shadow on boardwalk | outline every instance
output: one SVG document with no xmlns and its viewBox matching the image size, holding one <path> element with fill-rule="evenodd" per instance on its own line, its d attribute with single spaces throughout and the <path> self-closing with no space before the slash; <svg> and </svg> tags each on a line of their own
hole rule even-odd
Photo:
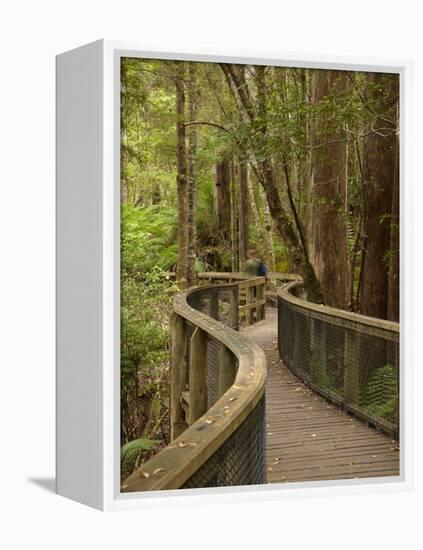
<svg viewBox="0 0 423 550">
<path fill-rule="evenodd" d="M 399 451 L 398 442 L 346 413 L 310 390 L 291 373 L 280 360 L 277 348 L 277 312 L 275 308 L 268 307 L 266 311 L 266 319 L 244 329 L 243 333 L 250 336 L 266 353 L 268 374 L 266 392 L 267 464 L 267 482 L 284 482 L 363 478 L 399 475 Z"/>
</svg>

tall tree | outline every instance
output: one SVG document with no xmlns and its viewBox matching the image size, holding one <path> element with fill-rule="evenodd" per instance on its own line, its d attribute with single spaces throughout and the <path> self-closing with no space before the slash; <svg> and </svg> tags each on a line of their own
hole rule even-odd
<svg viewBox="0 0 423 550">
<path fill-rule="evenodd" d="M 239 192 L 239 187 L 236 176 L 234 163 L 232 161 L 231 166 L 231 253 L 232 251 L 231 260 L 231 268 L 232 272 L 242 271 L 241 268 L 241 249 L 240 251 L 241 242 L 238 236 L 238 232 L 240 221 L 240 213 L 238 208 L 240 199 Z"/>
<path fill-rule="evenodd" d="M 222 244 L 231 242 L 231 162 L 228 154 L 225 150 L 215 165 L 214 205 L 214 218 L 213 229 L 215 241 Z"/>
<path fill-rule="evenodd" d="M 397 127 L 398 75 L 378 73 L 367 73 L 367 95 L 365 104 L 370 118 L 369 131 L 364 139 L 363 171 L 364 187 L 363 191 L 364 197 L 364 244 L 360 301 L 360 310 L 363 314 L 386 319 L 388 315 L 389 269 L 389 262 L 391 238 L 391 212 L 393 208 L 393 189 L 398 194 L 398 170 L 396 165 L 398 142 L 396 134 Z"/>
<path fill-rule="evenodd" d="M 248 180 L 249 176 L 248 169 L 248 163 L 245 161 L 241 161 L 238 166 L 239 178 L 239 201 L 238 199 L 239 213 L 239 270 L 244 273 L 245 269 L 245 264 L 247 255 L 247 251 L 249 247 L 249 186 Z"/>
<path fill-rule="evenodd" d="M 388 279 L 388 309 L 387 316 L 388 320 L 399 321 L 400 295 L 399 287 L 400 279 L 400 268 L 399 264 L 400 256 L 399 252 L 400 240 L 399 200 L 400 199 L 399 186 L 399 142 L 397 137 L 395 147 L 396 159 L 392 198 L 390 238 L 389 268 Z"/>
<path fill-rule="evenodd" d="M 177 187 L 179 223 L 178 228 L 178 259 L 176 276 L 178 284 L 180 288 L 186 288 L 188 279 L 188 204 L 187 181 L 186 147 L 185 114 L 185 63 L 177 61 L 176 64 L 175 86 L 176 90 L 176 127 L 177 149 Z"/>
<path fill-rule="evenodd" d="M 346 197 L 347 175 L 347 150 L 346 139 L 340 122 L 336 114 L 337 96 L 343 96 L 346 91 L 347 78 L 345 72 L 328 70 L 316 70 L 313 74 L 313 102 L 315 109 L 315 114 L 312 132 L 312 155 L 310 236 L 309 241 L 311 261 L 322 286 L 325 304 L 344 309 L 347 303 L 347 286 L 348 276 L 347 253 Z"/>
<path fill-rule="evenodd" d="M 263 197 L 264 205 L 264 214 L 263 218 L 264 226 L 264 237 L 265 251 L 266 263 L 270 272 L 275 271 L 275 259 L 273 239 L 272 225 L 272 221 L 266 195 Z"/>
<path fill-rule="evenodd" d="M 286 245 L 292 264 L 296 272 L 301 273 L 310 300 L 320 302 L 323 298 L 321 287 L 309 258 L 307 249 L 301 229 L 295 216 L 295 208 L 293 212 L 296 228 L 295 229 L 281 200 L 275 178 L 273 165 L 270 155 L 266 154 L 265 147 L 267 139 L 267 108 L 265 67 L 259 66 L 255 67 L 255 77 L 257 93 L 257 99 L 255 103 L 252 97 L 245 76 L 245 67 L 221 63 L 222 68 L 242 119 L 246 124 L 259 126 L 261 142 L 260 156 L 256 159 L 258 170 L 258 178 L 267 196 L 269 208 L 274 224 L 275 230 Z"/>
<path fill-rule="evenodd" d="M 188 156 L 187 175 L 188 211 L 188 234 L 187 257 L 188 262 L 187 267 L 187 285 L 192 286 L 196 280 L 196 244 L 197 240 L 196 221 L 197 195 L 196 161 L 197 145 L 197 125 L 191 125 L 188 129 Z M 189 122 L 196 121 L 198 98 L 196 64 L 190 61 L 188 68 L 188 92 L 189 114 Z"/>
</svg>

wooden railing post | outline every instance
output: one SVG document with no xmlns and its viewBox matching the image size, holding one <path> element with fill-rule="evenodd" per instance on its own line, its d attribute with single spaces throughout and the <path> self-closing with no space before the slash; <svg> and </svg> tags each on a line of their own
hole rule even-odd
<svg viewBox="0 0 423 550">
<path fill-rule="evenodd" d="M 265 318 L 265 303 L 263 304 L 259 303 L 264 300 L 265 300 L 265 280 L 263 280 L 256 284 L 255 289 L 256 287 L 256 297 L 255 299 L 257 303 L 256 308 L 256 321 L 259 321 Z"/>
<path fill-rule="evenodd" d="M 347 404 L 358 404 L 360 395 L 359 358 L 359 342 L 358 333 L 352 330 L 345 330 L 344 351 L 344 399 Z"/>
<path fill-rule="evenodd" d="M 254 322 L 257 322 L 261 320 L 261 308 L 259 304 L 260 296 L 260 291 L 261 287 L 260 283 L 256 283 L 253 288 L 253 299 L 255 303 L 254 312 L 255 310 L 255 317 Z"/>
<path fill-rule="evenodd" d="M 247 325 L 252 325 L 254 322 L 254 312 L 253 307 L 251 307 L 254 302 L 254 298 L 253 294 L 254 290 L 253 291 L 254 287 L 250 285 L 246 287 L 246 315 Z"/>
<path fill-rule="evenodd" d="M 239 289 L 238 285 L 237 285 L 233 287 L 231 295 L 231 302 L 232 322 L 232 328 L 235 330 L 239 330 Z"/>
<path fill-rule="evenodd" d="M 236 359 L 232 352 L 226 347 L 222 347 L 219 352 L 218 357 L 218 397 L 221 397 L 229 388 L 234 383 L 237 371 Z"/>
<path fill-rule="evenodd" d="M 188 424 L 191 425 L 207 411 L 207 387 L 206 383 L 207 373 L 207 348 L 208 338 L 206 332 L 197 327 L 192 335 L 190 343 L 190 365 L 189 388 L 189 401 Z"/>
<path fill-rule="evenodd" d="M 170 319 L 171 335 L 171 377 L 170 400 L 170 436 L 172 440 L 179 436 L 187 427 L 185 419 L 185 412 L 181 404 L 181 396 L 186 384 L 186 323 L 184 319 L 173 312 Z"/>
</svg>

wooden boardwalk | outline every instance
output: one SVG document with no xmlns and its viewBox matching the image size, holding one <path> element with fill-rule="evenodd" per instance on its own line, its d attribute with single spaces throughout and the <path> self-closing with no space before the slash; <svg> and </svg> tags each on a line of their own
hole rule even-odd
<svg viewBox="0 0 423 550">
<path fill-rule="evenodd" d="M 287 369 L 279 358 L 277 347 L 277 310 L 269 307 L 266 311 L 266 319 L 244 329 L 244 334 L 248 335 L 265 350 L 267 361 L 268 376 L 266 390 L 267 454 L 267 478 L 269 483 L 361 478 L 399 475 L 399 451 L 398 442 L 344 412 L 310 390 Z"/>
</svg>

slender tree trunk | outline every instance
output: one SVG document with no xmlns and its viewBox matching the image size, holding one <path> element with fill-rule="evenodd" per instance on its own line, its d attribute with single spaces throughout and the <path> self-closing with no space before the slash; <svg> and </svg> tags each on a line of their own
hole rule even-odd
<svg viewBox="0 0 423 550">
<path fill-rule="evenodd" d="M 233 272 L 237 272 L 239 268 L 240 264 L 240 253 L 238 239 L 238 230 L 239 224 L 238 207 L 239 197 L 237 197 L 238 193 L 237 179 L 235 172 L 235 167 L 233 163 L 231 163 L 231 249 L 232 253 L 231 262 L 231 268 Z"/>
<path fill-rule="evenodd" d="M 364 180 L 364 232 L 365 244 L 360 303 L 360 309 L 363 314 L 386 319 L 388 315 L 389 267 L 389 257 L 391 234 L 391 226 L 390 221 L 393 204 L 393 191 L 397 178 L 396 160 L 397 154 L 396 118 L 393 112 L 396 108 L 398 97 L 398 76 L 379 73 L 369 73 L 367 77 L 369 84 L 369 103 L 373 118 L 370 127 L 370 133 L 365 137 L 364 146 L 363 174 Z M 380 111 L 374 115 L 373 105 L 377 105 Z M 392 120 L 386 114 L 391 112 Z"/>
<path fill-rule="evenodd" d="M 259 214 L 252 182 L 251 177 L 249 177 L 247 182 L 248 188 L 248 198 L 250 207 L 250 211 L 253 225 L 254 224 L 258 229 L 261 233 L 261 227 Z M 260 184 L 260 182 L 257 178 L 257 183 Z"/>
<path fill-rule="evenodd" d="M 260 161 L 262 177 L 262 184 L 267 196 L 267 201 L 271 215 L 274 221 L 275 229 L 286 244 L 290 259 L 295 270 L 302 275 L 309 299 L 316 302 L 321 302 L 323 298 L 322 289 L 313 267 L 309 259 L 305 241 L 301 227 L 298 222 L 294 202 L 293 204 L 289 186 L 289 175 L 287 169 L 286 162 L 284 161 L 286 180 L 292 213 L 297 226 L 298 236 L 283 207 L 275 181 L 272 163 L 270 159 L 266 158 Z M 266 139 L 267 131 L 266 125 L 267 109 L 265 68 L 261 66 L 256 66 L 257 85 L 258 113 L 262 123 L 262 134 L 264 139 Z"/>
<path fill-rule="evenodd" d="M 399 209 L 399 141 L 396 137 L 395 150 L 396 161 L 395 164 L 395 172 L 393 186 L 391 215 L 390 240 L 389 269 L 388 278 L 388 319 L 399 322 L 400 294 L 399 288 L 400 278 L 399 254 L 400 240 Z"/>
<path fill-rule="evenodd" d="M 343 140 L 343 132 L 338 122 L 330 122 L 327 115 L 315 119 L 313 130 L 313 146 L 311 192 L 310 238 L 310 258 L 322 286 L 325 304 L 342 309 L 346 308 L 347 300 L 348 269 L 346 203 L 347 146 Z M 328 70 L 315 70 L 313 82 L 313 101 L 317 108 L 330 94 L 343 93 L 346 89 L 346 76 L 344 72 Z"/>
<path fill-rule="evenodd" d="M 316 302 L 322 301 L 323 297 L 321 287 L 313 268 L 308 258 L 308 252 L 298 237 L 284 208 L 276 185 L 272 163 L 268 157 L 257 162 L 258 174 L 260 183 L 265 191 L 267 196 L 270 213 L 274 222 L 275 231 L 285 243 L 292 265 L 296 272 L 302 275 L 309 299 Z M 220 64 L 234 98 L 242 120 L 255 123 L 258 112 L 262 138 L 266 142 L 266 85 L 264 67 L 256 66 L 257 102 L 257 109 L 255 109 L 248 88 L 243 70 L 238 70 L 236 65 Z"/>
<path fill-rule="evenodd" d="M 231 191 L 230 187 L 231 181 L 231 176 L 230 161 L 228 155 L 225 153 L 222 160 L 217 163 L 215 167 L 214 205 L 214 233 L 216 241 L 219 243 L 228 245 L 231 241 Z"/>
<path fill-rule="evenodd" d="M 243 273 L 245 270 L 245 264 L 247 255 L 247 251 L 249 247 L 249 182 L 248 165 L 246 161 L 241 161 L 239 164 L 239 198 L 238 202 L 239 208 L 239 270 Z"/>
<path fill-rule="evenodd" d="M 270 272 L 273 272 L 275 269 L 275 259 L 273 243 L 272 220 L 269 207 L 265 194 L 263 198 L 264 202 L 264 240 L 265 246 L 266 264 Z"/>
<path fill-rule="evenodd" d="M 176 115 L 177 119 L 176 124 L 177 152 L 177 185 L 178 207 L 179 222 L 178 229 L 178 260 L 176 278 L 180 288 L 186 288 L 187 284 L 188 274 L 188 208 L 187 179 L 185 131 L 185 91 L 184 87 L 185 69 L 185 62 L 176 62 L 176 76 L 175 80 L 176 90 Z"/>
<path fill-rule="evenodd" d="M 194 285 L 196 281 L 196 244 L 197 240 L 196 221 L 197 192 L 196 169 L 197 135 L 197 126 L 193 125 L 188 128 L 188 164 L 187 177 L 188 211 L 188 230 L 187 269 L 187 285 L 190 286 Z M 189 122 L 196 121 L 197 111 L 197 90 L 196 67 L 196 63 L 189 63 L 188 72 L 188 91 L 189 113 Z"/>
</svg>

